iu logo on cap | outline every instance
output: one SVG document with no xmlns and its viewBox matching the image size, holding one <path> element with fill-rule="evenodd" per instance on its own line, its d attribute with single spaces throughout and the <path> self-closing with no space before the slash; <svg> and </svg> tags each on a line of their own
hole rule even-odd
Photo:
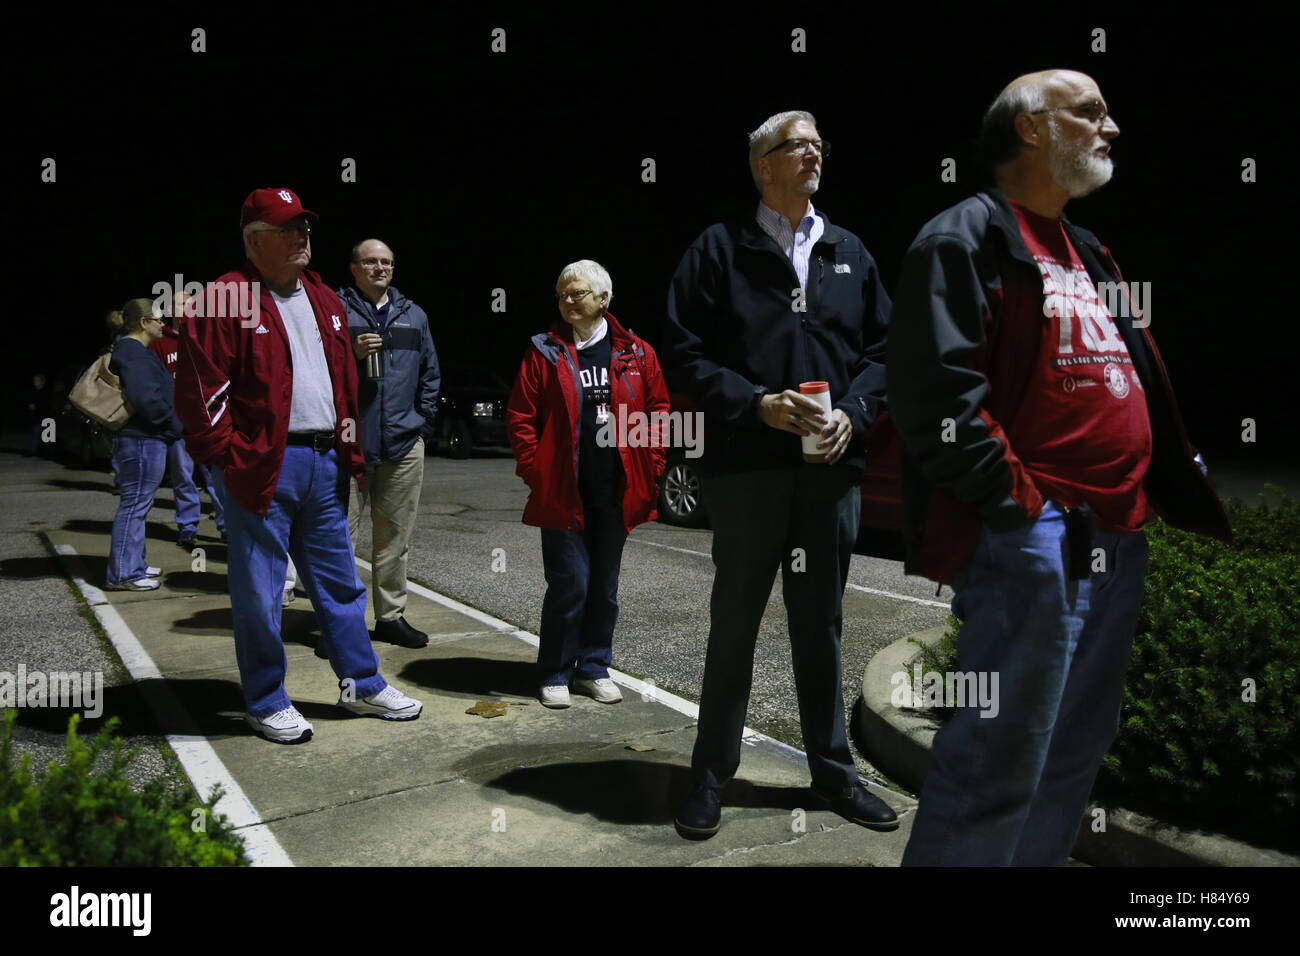
<svg viewBox="0 0 1300 956">
<path fill-rule="evenodd" d="M 292 202 L 292 195 L 288 190 L 282 189 L 277 192 L 277 196 L 287 203 Z"/>
</svg>

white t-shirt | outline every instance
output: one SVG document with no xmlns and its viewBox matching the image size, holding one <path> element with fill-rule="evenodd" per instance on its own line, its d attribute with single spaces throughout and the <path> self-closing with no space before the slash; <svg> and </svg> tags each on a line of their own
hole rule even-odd
<svg viewBox="0 0 1300 956">
<path fill-rule="evenodd" d="M 293 364 L 289 432 L 334 431 L 336 420 L 331 377 L 314 311 L 305 290 L 300 286 L 290 297 L 283 297 L 271 292 L 288 334 Z"/>
</svg>

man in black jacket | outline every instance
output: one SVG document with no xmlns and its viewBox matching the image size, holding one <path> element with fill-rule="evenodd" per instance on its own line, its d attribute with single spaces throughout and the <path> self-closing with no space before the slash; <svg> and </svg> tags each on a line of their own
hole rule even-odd
<svg viewBox="0 0 1300 956">
<path fill-rule="evenodd" d="M 953 613 L 963 621 L 957 650 L 963 673 L 1001 690 L 991 709 L 968 702 L 938 733 L 904 865 L 1063 865 L 1073 846 L 1100 762 L 1116 733 L 1128 654 L 1142 594 L 1147 549 L 1142 526 L 1157 512 L 1173 525 L 1228 540 L 1231 533 L 1219 503 L 1196 463 L 1151 335 L 1106 247 L 1063 217 L 1065 204 L 1102 186 L 1111 176 L 1110 144 L 1120 132 L 1095 82 L 1083 74 L 1060 70 L 1020 76 L 1002 92 L 985 114 L 981 153 L 998 186 L 947 210 L 923 228 L 905 258 L 889 336 L 889 401 L 904 446 L 907 570 L 954 586 Z"/>
<path fill-rule="evenodd" d="M 750 169 L 762 197 L 755 212 L 705 231 L 686 252 L 671 284 L 664 344 L 660 351 L 671 389 L 692 398 L 704 413 L 702 472 L 713 532 L 714 579 L 710 630 L 692 771 L 694 789 L 677 813 L 678 832 L 689 838 L 708 838 L 720 828 L 720 794 L 738 769 L 757 635 L 777 567 L 781 569 L 803 734 L 814 788 L 843 816 L 873 829 L 894 829 L 898 818 L 885 803 L 867 792 L 857 775 L 846 737 L 840 666 L 841 604 L 859 519 L 858 485 L 864 460 L 860 445 L 850 442 L 865 433 L 881 409 L 884 394 L 883 341 L 890 307 L 874 261 L 856 236 L 831 224 L 811 206 L 828 150 L 810 113 L 776 113 L 750 135 Z M 830 413 L 799 390 L 808 381 L 829 386 Z"/>
<path fill-rule="evenodd" d="M 368 513 L 372 520 L 373 567 L 371 589 L 376 639 L 412 648 L 427 646 L 428 636 L 405 620 L 407 559 L 410 538 L 417 515 L 424 470 L 425 436 L 432 427 L 441 380 L 438 362 L 425 312 L 391 285 L 395 265 L 393 251 L 382 242 L 370 238 L 354 247 L 350 267 L 356 287 L 338 290 L 347 309 L 349 327 L 358 361 L 359 399 L 362 415 L 362 439 L 366 457 L 367 482 L 363 490 L 354 481 L 348 516 L 354 545 L 362 518 Z M 381 352 L 384 365 L 380 379 L 367 375 L 366 358 Z"/>
</svg>

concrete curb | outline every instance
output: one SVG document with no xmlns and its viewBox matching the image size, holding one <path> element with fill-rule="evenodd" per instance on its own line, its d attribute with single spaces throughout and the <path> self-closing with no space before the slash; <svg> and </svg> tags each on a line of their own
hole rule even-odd
<svg viewBox="0 0 1300 956">
<path fill-rule="evenodd" d="M 929 648 L 938 645 L 947 627 L 936 627 L 897 641 L 876 654 L 865 667 L 860 702 L 855 712 L 860 746 L 865 746 L 864 755 L 884 773 L 919 794 L 928 768 L 932 741 L 941 723 L 923 710 L 897 708 L 891 703 L 892 674 L 909 671 L 920 650 L 912 639 Z M 1105 809 L 1106 832 L 1097 833 L 1083 824 L 1073 856 L 1094 866 L 1300 866 L 1300 858 L 1275 850 L 1256 847 L 1219 834 L 1186 830 L 1122 808 Z M 1088 820 L 1098 807 L 1089 807 Z"/>
</svg>

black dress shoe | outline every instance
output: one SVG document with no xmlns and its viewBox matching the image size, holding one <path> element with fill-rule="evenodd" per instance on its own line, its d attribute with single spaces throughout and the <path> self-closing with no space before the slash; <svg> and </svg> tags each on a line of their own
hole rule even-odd
<svg viewBox="0 0 1300 956">
<path fill-rule="evenodd" d="M 829 803 L 835 812 L 849 821 L 869 829 L 881 831 L 891 831 L 898 828 L 897 814 L 881 799 L 869 793 L 864 785 L 857 783 L 850 789 L 834 795 L 818 790 L 817 794 Z"/>
<path fill-rule="evenodd" d="M 393 621 L 377 621 L 373 634 L 374 639 L 409 648 L 421 648 L 428 645 L 428 635 L 410 625 L 402 616 Z"/>
<path fill-rule="evenodd" d="M 716 791 L 707 787 L 697 787 L 686 799 L 678 810 L 675 820 L 675 825 L 678 833 L 685 838 L 699 840 L 708 839 L 717 833 L 720 827 L 720 800 Z"/>
<path fill-rule="evenodd" d="M 197 544 L 196 538 L 193 534 L 180 537 L 177 543 L 180 548 L 184 550 L 191 551 L 195 548 Z"/>
</svg>

